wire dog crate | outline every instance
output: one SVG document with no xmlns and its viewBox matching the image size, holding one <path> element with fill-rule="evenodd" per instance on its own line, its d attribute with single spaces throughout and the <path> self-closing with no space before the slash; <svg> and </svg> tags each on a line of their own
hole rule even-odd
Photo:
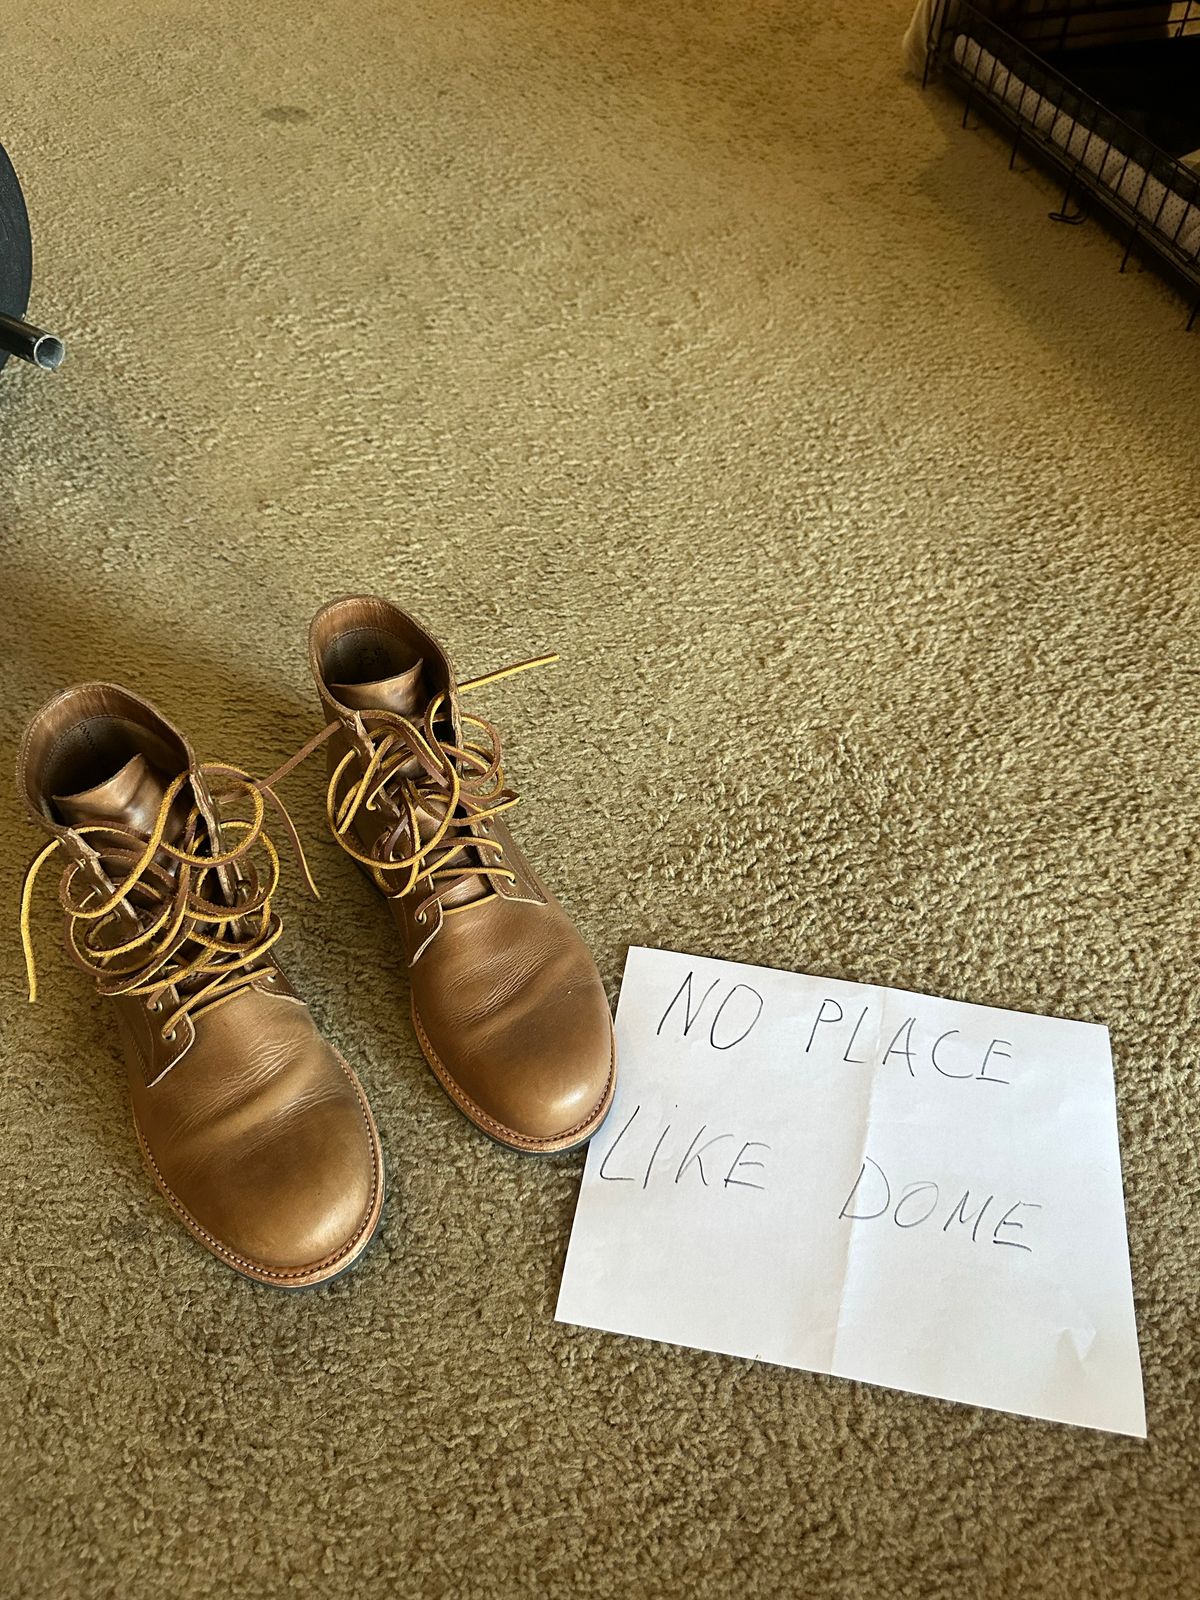
<svg viewBox="0 0 1200 1600">
<path fill-rule="evenodd" d="M 1189 53 L 1200 48 L 1200 0 L 1139 4 L 1137 0 L 1038 0 L 985 6 L 962 0 L 938 0 L 930 22 L 923 85 L 934 73 L 964 98 L 963 126 L 975 110 L 1011 136 L 1010 169 L 1020 150 L 1062 179 L 1063 203 L 1050 217 L 1062 223 L 1081 223 L 1094 213 L 1124 242 L 1121 272 L 1134 256 L 1154 262 L 1190 301 L 1189 330 L 1200 313 L 1200 171 L 1179 160 L 1075 82 L 1063 68 L 1085 60 L 1089 47 L 1117 48 L 1123 64 L 1132 61 L 1135 45 L 1159 50 L 1174 41 L 1186 41 Z"/>
</svg>

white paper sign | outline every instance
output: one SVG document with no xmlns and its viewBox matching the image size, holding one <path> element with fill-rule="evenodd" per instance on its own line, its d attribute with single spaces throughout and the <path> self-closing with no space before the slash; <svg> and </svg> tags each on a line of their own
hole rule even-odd
<svg viewBox="0 0 1200 1600">
<path fill-rule="evenodd" d="M 882 1384 L 923 1394 L 1144 1437 L 1145 1417 L 1122 1192 L 1112 1064 L 1106 1027 L 643 948 L 629 951 L 617 1017 L 619 1080 L 613 1112 L 590 1146 L 556 1312 L 563 1321 Z"/>
</svg>

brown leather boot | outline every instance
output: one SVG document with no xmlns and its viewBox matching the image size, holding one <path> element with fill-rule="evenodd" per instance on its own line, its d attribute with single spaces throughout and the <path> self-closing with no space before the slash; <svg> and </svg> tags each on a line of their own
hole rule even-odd
<svg viewBox="0 0 1200 1600">
<path fill-rule="evenodd" d="M 389 900 L 409 969 L 414 1023 L 420 1045 L 436 1076 L 460 1110 L 494 1140 L 521 1152 L 550 1153 L 581 1145 L 599 1128 L 611 1104 L 615 1082 L 615 1047 L 607 999 L 594 963 L 572 924 L 529 865 L 500 815 L 517 802 L 505 784 L 497 729 L 460 708 L 459 695 L 506 673 L 459 685 L 445 652 L 415 620 L 384 600 L 355 596 L 332 602 L 317 613 L 310 631 L 311 664 L 330 724 L 307 748 L 329 739 L 329 820 L 335 836 Z"/>
<path fill-rule="evenodd" d="M 34 821 L 52 836 L 28 874 L 21 916 L 33 999 L 37 994 L 28 921 L 36 871 L 55 852 L 66 858 L 60 890 L 68 952 L 109 999 L 126 1057 L 136 1133 L 151 1174 L 186 1228 L 210 1251 L 249 1279 L 298 1289 L 331 1279 L 354 1262 L 374 1235 L 384 1199 L 379 1138 L 361 1086 L 345 1061 L 321 1036 L 278 966 L 271 950 L 282 928 L 270 902 L 278 877 L 278 857 L 263 828 L 264 798 L 277 806 L 295 843 L 294 831 L 275 795 L 234 768 L 197 764 L 189 744 L 152 706 L 115 685 L 93 683 L 65 690 L 47 703 L 26 730 L 18 761 L 18 783 Z"/>
</svg>

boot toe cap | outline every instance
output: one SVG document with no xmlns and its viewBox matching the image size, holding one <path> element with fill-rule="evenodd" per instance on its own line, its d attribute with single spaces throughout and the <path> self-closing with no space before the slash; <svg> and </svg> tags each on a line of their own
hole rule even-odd
<svg viewBox="0 0 1200 1600">
<path fill-rule="evenodd" d="M 261 1274 L 318 1281 L 341 1270 L 370 1239 L 382 1200 L 382 1170 L 366 1142 L 361 1115 L 349 1106 L 332 1117 L 327 1110 L 299 1135 L 294 1129 L 269 1142 L 244 1162 L 243 1195 L 225 1218 L 224 1236 L 231 1249 L 258 1269 Z"/>
<path fill-rule="evenodd" d="M 571 1148 L 589 1138 L 600 1125 L 611 1103 L 615 1077 L 615 1051 L 611 1020 L 602 988 L 597 981 L 594 992 L 574 997 L 569 1008 L 549 1005 L 493 1016 L 486 1027 L 477 1025 L 466 1037 L 461 1030 L 446 1031 L 446 1037 L 433 1038 L 418 1014 L 415 1019 L 422 1048 L 439 1079 L 460 1109 L 492 1138 L 515 1149 L 546 1153 Z"/>
<path fill-rule="evenodd" d="M 201 1166 L 180 1165 L 172 1174 L 159 1173 L 160 1183 L 188 1226 L 215 1253 L 245 1275 L 284 1287 L 302 1287 L 334 1276 L 353 1261 L 372 1237 L 383 1203 L 383 1173 L 377 1135 L 368 1110 L 347 1077 L 344 1090 L 255 1123 L 210 1152 Z"/>
</svg>

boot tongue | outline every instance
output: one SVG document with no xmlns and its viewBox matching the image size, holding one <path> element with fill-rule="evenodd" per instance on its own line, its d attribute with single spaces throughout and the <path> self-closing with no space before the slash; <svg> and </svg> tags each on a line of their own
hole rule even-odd
<svg viewBox="0 0 1200 1600">
<path fill-rule="evenodd" d="M 153 830 L 169 781 L 139 753 L 104 782 L 90 789 L 70 795 L 53 797 L 53 803 L 61 820 L 71 827 L 114 825 L 122 833 L 89 835 L 89 843 L 98 855 L 103 868 L 115 882 L 121 880 L 132 864 L 128 857 L 129 843 L 126 832 L 147 840 Z M 163 836 L 174 843 L 184 829 L 190 806 L 182 794 L 175 797 Z M 179 863 L 160 849 L 155 855 L 155 862 L 174 878 Z M 132 913 L 128 913 L 130 929 L 139 926 Z"/>
<path fill-rule="evenodd" d="M 137 754 L 107 780 L 91 789 L 71 795 L 54 797 L 54 805 L 63 821 L 73 827 L 111 823 L 146 837 L 152 832 L 168 782 L 141 754 Z"/>
<path fill-rule="evenodd" d="M 330 685 L 331 693 L 344 705 L 357 710 L 379 709 L 392 711 L 411 719 L 420 720 L 432 696 L 426 681 L 424 661 L 420 659 L 402 673 L 382 679 L 366 682 Z"/>
<path fill-rule="evenodd" d="M 94 788 L 71 795 L 53 797 L 53 803 L 62 821 L 71 827 L 112 825 L 123 830 L 121 835 L 94 834 L 88 837 L 105 871 L 117 882 L 129 869 L 127 830 L 147 840 L 153 831 L 170 780 L 139 753 L 109 778 Z M 163 838 L 175 844 L 183 833 L 194 802 L 185 784 L 171 805 Z M 153 861 L 174 879 L 180 863 L 161 849 L 156 852 Z M 190 940 L 180 945 L 175 958 L 184 962 L 202 951 Z M 182 982 L 180 994 L 206 981 L 202 973 Z M 127 912 L 131 930 L 139 926 L 136 916 Z M 233 929 L 241 928 L 241 922 L 234 922 Z"/>
</svg>

